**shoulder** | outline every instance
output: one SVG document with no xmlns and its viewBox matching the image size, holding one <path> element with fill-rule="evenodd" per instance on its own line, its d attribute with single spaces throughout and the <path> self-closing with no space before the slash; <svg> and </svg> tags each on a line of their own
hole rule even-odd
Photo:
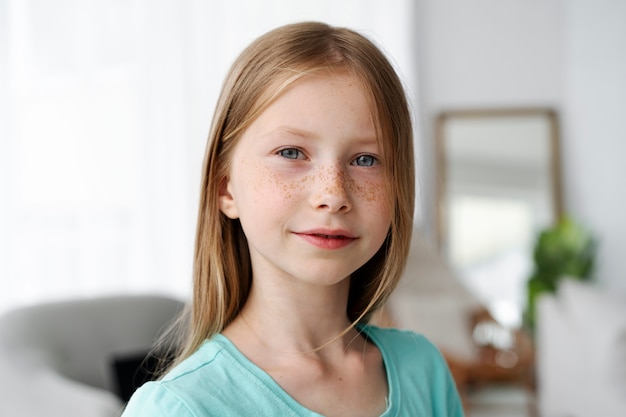
<svg viewBox="0 0 626 417">
<path fill-rule="evenodd" d="M 229 356 L 227 348 L 219 339 L 207 341 L 194 353 L 166 374 L 161 380 L 148 382 L 136 391 L 127 405 L 123 417 L 150 416 L 179 416 L 183 417 L 200 415 L 207 416 L 220 414 L 211 414 L 202 409 L 205 403 L 218 404 L 213 398 L 218 389 L 222 394 L 225 386 L 221 381 L 229 378 L 223 374 L 237 372 L 236 367 L 232 365 L 233 360 Z"/>
<path fill-rule="evenodd" d="M 274 382 L 271 377 L 247 359 L 227 338 L 218 334 L 201 346 L 196 352 L 173 369 L 160 380 L 144 384 L 131 398 L 123 417 L 204 417 L 218 416 L 222 417 L 256 415 L 278 415 L 291 417 L 309 415 Z"/>
<path fill-rule="evenodd" d="M 364 334 L 374 342 L 384 355 L 388 355 L 405 360 L 436 361 L 443 361 L 443 358 L 438 348 L 424 336 L 413 331 L 393 328 L 381 328 L 376 326 L 366 325 L 360 327 Z"/>
<path fill-rule="evenodd" d="M 380 328 L 373 326 L 362 326 L 361 329 L 377 346 L 381 352 L 390 381 L 391 401 L 401 415 L 463 416 L 462 407 L 458 393 L 447 364 L 439 349 L 424 336 L 413 331 L 387 328 Z M 412 392 L 411 397 L 404 397 L 398 393 L 403 392 Z"/>
<path fill-rule="evenodd" d="M 214 372 L 214 369 L 220 367 L 229 360 L 228 356 L 228 346 L 218 334 L 213 338 L 204 342 L 195 352 L 172 369 L 159 381 L 165 385 L 174 385 L 186 382 L 186 381 L 195 379 L 196 376 L 208 371 Z"/>
<path fill-rule="evenodd" d="M 152 381 L 145 384 L 135 392 L 126 406 L 121 417 L 171 417 L 175 416 L 180 417 L 197 417 L 188 407 L 186 403 L 169 390 L 159 382 Z"/>
</svg>

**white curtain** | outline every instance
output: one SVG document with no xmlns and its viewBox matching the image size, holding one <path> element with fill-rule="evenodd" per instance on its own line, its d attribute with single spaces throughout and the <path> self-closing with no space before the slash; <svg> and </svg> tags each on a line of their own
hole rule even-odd
<svg viewBox="0 0 626 417">
<path fill-rule="evenodd" d="M 320 20 L 357 29 L 378 43 L 394 60 L 412 97 L 416 92 L 416 63 L 413 34 L 414 10 L 411 0 L 376 1 L 352 0 L 295 1 L 285 0 L 210 1 L 192 0 L 0 0 L 0 312 L 19 305 L 47 300 L 121 293 L 163 293 L 185 298 L 190 292 L 192 254 L 201 160 L 212 113 L 222 81 L 232 60 L 251 39 L 280 24 L 303 20 Z"/>
</svg>

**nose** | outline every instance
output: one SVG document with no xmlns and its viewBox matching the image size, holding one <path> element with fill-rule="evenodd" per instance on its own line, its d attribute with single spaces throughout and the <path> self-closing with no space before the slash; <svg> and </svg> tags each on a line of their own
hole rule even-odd
<svg viewBox="0 0 626 417">
<path fill-rule="evenodd" d="M 351 210 L 351 201 L 349 193 L 349 180 L 344 170 L 339 166 L 331 166 L 321 167 L 316 176 L 314 187 L 311 193 L 311 205 L 318 210 L 324 210 L 330 212 L 346 212 Z"/>
</svg>

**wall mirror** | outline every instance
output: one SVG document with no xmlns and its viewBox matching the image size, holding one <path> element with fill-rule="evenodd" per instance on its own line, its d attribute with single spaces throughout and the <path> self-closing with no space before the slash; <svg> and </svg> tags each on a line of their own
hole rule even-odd
<svg viewBox="0 0 626 417">
<path fill-rule="evenodd" d="M 532 270 L 532 249 L 539 230 L 554 223 L 562 213 L 559 158 L 559 130 L 557 114 L 549 109 L 508 109 L 504 110 L 476 110 L 443 112 L 436 120 L 437 194 L 437 231 L 440 248 L 456 272 L 459 278 L 485 305 L 496 319 L 506 326 L 520 326 L 526 297 L 525 284 Z"/>
</svg>

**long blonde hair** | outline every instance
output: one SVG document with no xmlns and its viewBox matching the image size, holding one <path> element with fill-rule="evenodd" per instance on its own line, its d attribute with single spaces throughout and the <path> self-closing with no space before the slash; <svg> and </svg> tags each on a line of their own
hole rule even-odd
<svg viewBox="0 0 626 417">
<path fill-rule="evenodd" d="M 192 354 L 206 339 L 223 330 L 237 315 L 247 300 L 252 280 L 250 260 L 246 239 L 238 220 L 230 219 L 220 212 L 218 201 L 219 190 L 228 174 L 232 152 L 242 132 L 286 87 L 299 78 L 314 71 L 348 71 L 358 77 L 371 97 L 374 121 L 384 159 L 392 162 L 386 164 L 387 191 L 393 215 L 387 238 L 376 255 L 352 275 L 347 315 L 354 323 L 367 321 L 372 312 L 382 305 L 398 282 L 406 261 L 412 228 L 414 204 L 414 170 L 412 128 L 409 107 L 400 81 L 384 54 L 367 38 L 349 29 L 332 27 L 322 23 L 306 22 L 279 27 L 255 40 L 235 61 L 224 84 L 215 112 L 204 159 L 194 258 L 193 297 L 186 320 L 186 339 L 180 347 L 177 362 Z"/>
</svg>

